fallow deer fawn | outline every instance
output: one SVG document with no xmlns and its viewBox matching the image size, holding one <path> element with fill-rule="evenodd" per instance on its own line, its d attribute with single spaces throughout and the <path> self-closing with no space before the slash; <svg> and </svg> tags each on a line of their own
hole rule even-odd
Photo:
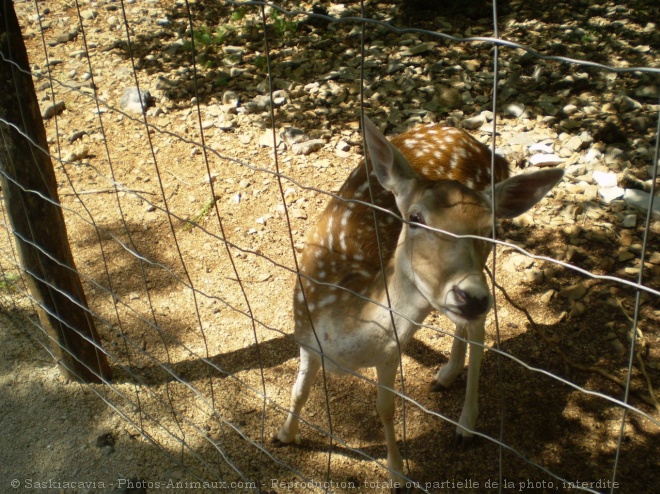
<svg viewBox="0 0 660 494">
<path fill-rule="evenodd" d="M 403 223 L 392 214 L 378 211 L 375 226 L 371 207 L 353 201 L 371 202 L 364 162 L 355 169 L 329 204 L 308 237 L 301 261 L 302 283 L 297 284 L 294 296 L 295 338 L 301 344 L 299 373 L 292 391 L 290 413 L 273 440 L 280 445 L 294 442 L 299 429 L 299 415 L 324 357 L 325 368 L 338 373 L 365 367 L 376 367 L 379 386 L 376 405 L 385 431 L 390 485 L 403 485 L 403 462 L 396 441 L 394 427 L 394 386 L 399 360 L 398 343 L 403 350 L 433 308 L 440 311 L 456 324 L 456 336 L 448 363 L 436 373 L 432 390 L 450 385 L 463 369 L 468 341 L 470 346 L 466 396 L 456 433 L 459 442 L 472 438 L 478 413 L 477 394 L 479 371 L 483 353 L 485 318 L 493 302 L 483 270 L 491 249 L 487 241 L 461 237 L 466 235 L 490 237 L 492 230 L 492 196 L 497 218 L 513 218 L 534 206 L 563 176 L 562 170 L 550 169 L 510 177 L 506 160 L 497 156 L 495 160 L 495 189 L 490 192 L 491 154 L 487 148 L 462 130 L 433 125 L 416 128 L 392 139 L 391 144 L 366 116 L 364 122 L 365 143 L 371 159 L 373 203 L 403 218 Z M 385 269 L 383 278 L 377 243 L 375 228 L 378 232 Z M 392 310 L 386 308 L 388 304 L 384 278 Z"/>
</svg>

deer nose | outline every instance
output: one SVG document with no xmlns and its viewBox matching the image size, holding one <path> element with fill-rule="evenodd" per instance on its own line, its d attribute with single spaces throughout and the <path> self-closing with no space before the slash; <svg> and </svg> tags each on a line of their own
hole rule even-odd
<svg viewBox="0 0 660 494">
<path fill-rule="evenodd" d="M 473 319 L 484 314 L 489 308 L 490 304 L 490 300 L 488 296 L 474 296 L 468 292 L 458 287 L 454 287 L 453 290 L 456 303 L 456 310 L 457 308 L 466 319 Z"/>
</svg>

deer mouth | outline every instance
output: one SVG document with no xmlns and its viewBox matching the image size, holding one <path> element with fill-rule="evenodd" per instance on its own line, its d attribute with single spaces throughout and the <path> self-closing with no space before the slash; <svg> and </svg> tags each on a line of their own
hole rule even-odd
<svg viewBox="0 0 660 494">
<path fill-rule="evenodd" d="M 447 300 L 448 302 L 444 307 L 443 311 L 448 317 L 456 322 L 456 319 L 467 321 L 471 321 L 483 317 L 489 311 L 491 304 L 491 300 L 487 293 L 473 294 L 456 286 L 448 293 Z"/>
</svg>

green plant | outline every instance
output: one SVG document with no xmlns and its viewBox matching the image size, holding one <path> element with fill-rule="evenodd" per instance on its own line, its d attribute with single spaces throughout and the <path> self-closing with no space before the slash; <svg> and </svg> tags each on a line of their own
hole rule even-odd
<svg viewBox="0 0 660 494">
<path fill-rule="evenodd" d="M 273 27 L 276 33 L 281 36 L 285 36 L 294 34 L 298 29 L 300 23 L 288 20 L 288 17 L 284 16 L 277 10 L 272 10 L 270 16 L 273 21 Z"/>
<path fill-rule="evenodd" d="M 254 58 L 254 64 L 257 69 L 262 72 L 267 72 L 267 60 L 265 56 L 260 55 L 256 55 Z"/>
<path fill-rule="evenodd" d="M 196 48 L 204 47 L 209 47 L 222 44 L 228 36 L 234 33 L 234 29 L 231 27 L 219 26 L 214 30 L 206 26 L 203 26 L 198 29 L 193 30 L 192 35 Z M 189 40 L 185 42 L 184 47 L 189 50 L 192 49 L 192 44 Z"/>
<path fill-rule="evenodd" d="M 213 87 L 218 88 L 222 89 L 226 88 L 229 82 L 229 78 L 225 75 L 220 75 L 213 80 Z"/>
<path fill-rule="evenodd" d="M 598 37 L 598 33 L 597 32 L 593 30 L 589 30 L 589 31 L 585 33 L 582 37 L 582 43 L 586 44 L 591 43 L 596 41 Z"/>
<path fill-rule="evenodd" d="M 239 7 L 232 13 L 231 18 L 235 21 L 239 21 L 243 19 L 245 17 L 246 13 L 246 9 Z"/>
<path fill-rule="evenodd" d="M 19 273 L 14 273 L 10 272 L 0 276 L 0 291 L 12 292 L 16 289 L 15 286 L 20 277 Z"/>
<path fill-rule="evenodd" d="M 188 221 L 184 227 L 184 230 L 187 231 L 191 229 L 195 225 L 203 218 L 208 215 L 209 212 L 211 212 L 216 201 L 216 199 L 212 198 L 207 201 L 200 212 Z"/>
</svg>

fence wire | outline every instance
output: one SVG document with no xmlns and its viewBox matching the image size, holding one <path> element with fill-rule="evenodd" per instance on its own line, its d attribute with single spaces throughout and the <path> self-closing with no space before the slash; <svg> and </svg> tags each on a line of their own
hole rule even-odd
<svg viewBox="0 0 660 494">
<path fill-rule="evenodd" d="M 89 300 L 89 308 L 63 293 L 95 320 L 103 344 L 89 341 L 110 360 L 114 379 L 83 387 L 101 399 L 135 433 L 184 472 L 176 481 L 190 490 L 379 492 L 386 487 L 385 447 L 375 409 L 376 379 L 369 369 L 336 379 L 324 370 L 302 415 L 302 444 L 279 449 L 270 440 L 286 416 L 298 365 L 290 304 L 294 278 L 309 279 L 297 264 L 307 229 L 363 154 L 357 123 L 367 114 L 396 134 L 416 124 L 440 122 L 464 126 L 472 113 L 485 118 L 472 130 L 494 150 L 514 148 L 497 135 L 530 133 L 543 148 L 584 130 L 590 114 L 570 126 L 572 111 L 511 113 L 504 104 L 516 96 L 509 85 L 526 76 L 521 95 L 538 85 L 547 96 L 538 100 L 540 110 L 579 100 L 571 91 L 590 92 L 589 80 L 597 78 L 610 96 L 650 87 L 643 104 L 626 98 L 635 129 L 624 164 L 604 157 L 622 151 L 614 145 L 599 147 L 598 167 L 647 176 L 648 203 L 639 214 L 620 197 L 610 202 L 563 189 L 536 209 L 571 211 L 577 221 L 505 224 L 498 237 L 484 239 L 495 245 L 491 270 L 496 313 L 487 326 L 497 336 L 487 337 L 475 447 L 456 453 L 450 445 L 462 401 L 461 385 L 435 399 L 422 388 L 453 342 L 453 329 L 435 315 L 426 320 L 410 350 L 400 353 L 398 430 L 410 486 L 422 492 L 553 490 L 651 492 L 658 479 L 658 349 L 660 306 L 657 209 L 654 205 L 660 153 L 658 34 L 648 29 L 648 46 L 633 47 L 623 38 L 613 42 L 595 20 L 588 30 L 568 21 L 559 27 L 593 48 L 587 57 L 543 40 L 547 17 L 537 19 L 538 40 L 531 45 L 527 22 L 514 18 L 494 1 L 489 26 L 476 21 L 460 35 L 441 8 L 419 22 L 434 29 L 411 28 L 403 4 L 350 5 L 329 3 L 302 8 L 299 3 L 174 1 L 86 3 L 16 1 L 42 109 L 64 100 L 67 106 L 45 120 L 50 149 L 44 149 L 21 127 L 2 119 L 55 163 L 61 203 L 42 197 L 64 211 L 77 269 Z M 4 238 L 0 242 L 0 307 L 41 349 L 54 358 L 53 342 L 40 325 L 14 246 L 16 236 L 3 207 Z M 571 185 L 583 190 L 595 165 L 565 156 L 552 165 L 564 167 Z M 639 17 L 634 6 L 584 1 L 598 18 Z M 608 122 L 614 103 L 603 99 L 597 113 L 610 133 L 630 121 Z M 606 220 L 609 216 L 644 218 L 634 234 Z M 471 78 L 483 93 L 466 96 L 445 86 Z M 129 84 L 139 96 L 148 87 L 157 97 L 138 97 L 131 108 L 120 95 Z M 137 464 L 132 476 L 144 476 L 154 489 L 168 484 L 144 468 Z M 323 58 L 341 43 L 347 45 L 341 61 Z M 395 47 L 409 50 L 410 65 L 390 55 Z M 295 154 L 294 145 L 314 141 L 316 150 Z M 458 103 L 436 97 L 441 88 L 463 99 Z M 21 237 L 53 262 L 57 260 L 39 244 Z M 78 46 L 64 60 L 60 47 Z M 5 178 L 27 192 L 39 195 L 5 174 Z M 547 270 L 542 284 L 532 277 L 541 269 Z M 570 290 L 577 287 L 588 293 L 573 299 Z M 558 244 L 575 254 L 561 259 Z M 524 74 L 512 74 L 512 56 Z M 639 234 L 639 246 L 623 242 Z M 523 238 L 532 231 L 540 241 Z"/>
</svg>

